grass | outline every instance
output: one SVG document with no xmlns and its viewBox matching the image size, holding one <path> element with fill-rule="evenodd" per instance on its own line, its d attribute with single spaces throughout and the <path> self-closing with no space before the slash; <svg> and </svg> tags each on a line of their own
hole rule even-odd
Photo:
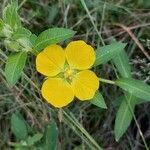
<svg viewBox="0 0 150 150">
<path fill-rule="evenodd" d="M 13 112 L 20 111 L 28 124 L 30 133 L 31 134 L 37 131 L 42 132 L 49 120 L 56 120 L 59 130 L 59 149 L 66 150 L 81 150 L 79 149 L 88 150 L 97 150 L 101 147 L 107 150 L 108 149 L 129 150 L 133 149 L 137 150 L 144 149 L 145 147 L 136 124 L 138 125 L 147 144 L 150 148 L 150 105 L 147 103 L 137 106 L 135 112 L 136 122 L 132 121 L 131 125 L 126 133 L 119 142 L 116 142 L 114 136 L 114 122 L 116 113 L 118 109 L 119 103 L 118 97 L 121 93 L 117 88 L 110 85 L 101 84 L 100 90 L 101 90 L 107 104 L 108 108 L 107 110 L 101 109 L 89 103 L 76 101 L 60 112 L 44 102 L 40 94 L 41 82 L 43 78 L 36 72 L 34 63 L 36 59 L 32 56 L 30 57 L 23 74 L 19 82 L 15 87 L 11 88 L 8 84 L 4 76 L 4 67 L 8 52 L 3 45 L 3 41 L 1 39 L 0 47 L 1 51 L 0 52 L 0 149 L 5 150 L 13 149 L 12 144 L 17 143 L 17 142 L 10 129 L 10 117 Z M 106 2 L 99 0 L 83 0 L 79 1 L 67 0 L 62 1 L 60 0 L 25 0 L 20 2 L 20 8 L 19 12 L 23 23 L 28 28 L 34 33 L 38 35 L 42 30 L 52 27 L 66 27 L 78 31 L 73 40 L 79 39 L 83 39 L 95 47 L 101 46 L 105 44 L 109 44 L 113 38 L 123 42 L 128 43 L 126 50 L 130 58 L 130 62 L 132 66 L 132 73 L 135 78 L 143 80 L 148 83 L 150 83 L 150 71 L 149 69 L 150 65 L 149 61 L 132 36 L 128 34 L 132 32 L 137 40 L 143 47 L 145 52 L 146 51 L 150 50 L 149 45 L 150 34 L 150 24 L 149 20 L 150 6 L 144 1 L 140 4 L 140 0 L 134 1 L 111 0 Z M 116 79 L 116 69 L 109 63 L 94 69 L 100 77 L 108 79 Z M 8 0 L 0 1 L 1 12 L 8 2 Z M 129 33 L 121 27 L 118 24 L 128 27 Z"/>
</svg>

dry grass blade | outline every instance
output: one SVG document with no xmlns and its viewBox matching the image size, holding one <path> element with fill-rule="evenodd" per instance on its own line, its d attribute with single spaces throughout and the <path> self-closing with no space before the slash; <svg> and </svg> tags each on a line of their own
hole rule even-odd
<svg viewBox="0 0 150 150">
<path fill-rule="evenodd" d="M 146 52 L 143 46 L 133 33 L 130 29 L 131 28 L 129 28 L 126 26 L 122 24 L 114 24 L 120 27 L 127 32 L 136 44 L 143 53 L 147 58 L 149 61 L 150 59 L 150 57 L 147 51 Z"/>
</svg>

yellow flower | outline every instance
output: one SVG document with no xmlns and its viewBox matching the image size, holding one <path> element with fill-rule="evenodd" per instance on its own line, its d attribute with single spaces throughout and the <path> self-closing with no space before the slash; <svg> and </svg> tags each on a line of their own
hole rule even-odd
<svg viewBox="0 0 150 150">
<path fill-rule="evenodd" d="M 91 68 L 94 63 L 95 59 L 95 53 L 94 49 L 83 41 L 79 40 L 81 41 L 74 41 L 69 43 L 67 47 L 63 50 L 62 46 L 56 45 L 52 45 L 47 47 L 41 52 L 37 55 L 36 62 L 36 67 L 37 71 L 44 75 L 48 77 L 44 83 L 43 83 L 41 91 L 43 96 L 47 101 L 49 103 L 58 108 L 68 105 L 69 103 L 73 101 L 74 97 L 76 97 L 80 100 L 84 101 L 85 100 L 89 100 L 93 98 L 96 91 L 99 87 L 99 80 L 98 78 L 93 71 L 87 70 Z"/>
</svg>

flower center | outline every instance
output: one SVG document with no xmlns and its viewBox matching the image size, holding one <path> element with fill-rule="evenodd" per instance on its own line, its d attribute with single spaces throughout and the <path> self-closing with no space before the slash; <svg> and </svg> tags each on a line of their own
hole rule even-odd
<svg viewBox="0 0 150 150">
<path fill-rule="evenodd" d="M 71 81 L 75 72 L 73 69 L 67 68 L 66 68 L 64 72 L 64 77 L 66 80 L 70 80 Z"/>
</svg>

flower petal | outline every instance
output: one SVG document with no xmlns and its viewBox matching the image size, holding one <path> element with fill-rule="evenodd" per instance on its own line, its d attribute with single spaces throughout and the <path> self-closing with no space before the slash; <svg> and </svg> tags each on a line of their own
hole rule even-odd
<svg viewBox="0 0 150 150">
<path fill-rule="evenodd" d="M 60 108 L 67 105 L 72 101 L 73 101 L 74 98 L 74 94 L 70 84 L 67 82 L 60 78 L 50 78 L 48 79 L 44 82 L 41 90 L 42 92 L 43 97 L 47 100 L 46 101 L 56 107 Z"/>
<path fill-rule="evenodd" d="M 99 88 L 99 80 L 95 73 L 93 71 L 87 70 L 83 70 L 85 71 L 82 71 L 76 74 L 74 80 L 73 78 L 72 86 L 74 90 L 75 96 L 80 100 L 88 100 L 93 98 L 97 89 Z"/>
<path fill-rule="evenodd" d="M 38 54 L 36 58 L 36 67 L 37 71 L 44 75 L 49 76 L 54 76 L 58 74 L 63 69 L 65 61 L 65 55 L 64 51 L 60 46 L 56 45 L 52 45 L 47 47 L 44 50 Z"/>
<path fill-rule="evenodd" d="M 77 69 L 82 70 L 90 68 L 94 63 L 95 59 L 95 52 L 93 48 L 89 45 L 85 43 L 86 42 L 79 40 L 81 41 L 77 41 L 71 42 L 69 43 L 65 50 L 66 56 L 68 62 L 71 67 Z"/>
</svg>

